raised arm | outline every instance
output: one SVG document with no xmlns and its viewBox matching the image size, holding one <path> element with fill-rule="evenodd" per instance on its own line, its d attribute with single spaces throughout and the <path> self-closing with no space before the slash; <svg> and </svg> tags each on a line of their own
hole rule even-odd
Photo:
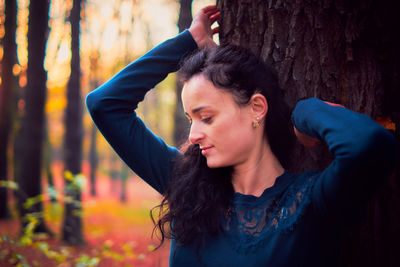
<svg viewBox="0 0 400 267">
<path fill-rule="evenodd" d="M 168 183 L 173 159 L 177 156 L 178 150 L 165 144 L 163 140 L 152 133 L 136 115 L 135 109 L 147 92 L 164 79 L 170 73 L 178 70 L 180 61 L 187 55 L 205 43 L 205 39 L 208 35 L 203 33 L 219 16 L 217 7 L 207 7 L 199 12 L 201 17 L 200 21 L 193 22 L 189 31 L 187 30 L 175 37 L 164 42 L 134 62 L 127 66 L 104 84 L 89 94 L 86 98 L 86 105 L 93 120 L 98 128 L 112 147 L 131 169 L 160 193 L 164 193 Z"/>
<path fill-rule="evenodd" d="M 142 101 L 147 91 L 163 80 L 169 73 L 177 70 L 179 62 L 185 55 L 197 48 L 190 32 L 186 31 L 176 37 L 166 41 L 126 67 L 104 84 L 89 94 L 86 98 L 86 106 L 93 120 L 98 128 L 112 147 L 131 169 L 159 192 L 163 193 L 168 182 L 172 160 L 179 151 L 165 144 L 162 139 L 151 133 L 137 116 L 135 110 L 139 102 Z"/>
<path fill-rule="evenodd" d="M 318 210 L 323 214 L 334 214 L 351 212 L 353 208 L 358 207 L 367 201 L 392 172 L 397 160 L 397 142 L 392 134 L 366 115 L 360 114 L 339 106 L 333 106 L 315 98 L 299 101 L 292 115 L 293 122 L 298 131 L 309 136 L 325 142 L 334 156 L 333 162 L 322 172 L 313 189 L 313 200 Z"/>
</svg>

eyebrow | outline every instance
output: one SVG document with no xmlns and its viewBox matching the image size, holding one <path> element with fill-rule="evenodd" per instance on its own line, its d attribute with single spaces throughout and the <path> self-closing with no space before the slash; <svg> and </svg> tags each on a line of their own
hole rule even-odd
<svg viewBox="0 0 400 267">
<path fill-rule="evenodd" d="M 204 109 L 208 107 L 206 106 L 202 106 L 198 107 L 192 110 L 192 113 L 195 114 Z"/>
<path fill-rule="evenodd" d="M 208 106 L 202 106 L 192 109 L 192 114 L 195 114 L 206 108 L 208 108 Z M 188 116 L 190 115 L 186 112 L 184 113 Z"/>
</svg>

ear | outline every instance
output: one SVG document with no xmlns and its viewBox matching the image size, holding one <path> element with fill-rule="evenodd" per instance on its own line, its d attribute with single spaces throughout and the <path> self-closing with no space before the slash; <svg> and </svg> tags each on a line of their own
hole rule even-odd
<svg viewBox="0 0 400 267">
<path fill-rule="evenodd" d="M 258 93 L 256 93 L 251 97 L 250 101 L 252 116 L 253 114 L 254 118 L 259 118 L 259 120 L 262 120 L 264 118 L 268 111 L 268 104 L 266 99 L 262 94 Z"/>
</svg>

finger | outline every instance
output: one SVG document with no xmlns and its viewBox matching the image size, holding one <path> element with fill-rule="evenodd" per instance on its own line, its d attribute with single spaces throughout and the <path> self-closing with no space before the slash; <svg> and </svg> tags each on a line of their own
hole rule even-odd
<svg viewBox="0 0 400 267">
<path fill-rule="evenodd" d="M 218 10 L 218 12 L 209 17 L 211 24 L 212 24 L 216 21 L 220 20 L 220 13 Z"/>
<path fill-rule="evenodd" d="M 202 9 L 203 12 L 206 13 L 218 12 L 219 10 L 219 9 L 217 6 L 216 8 L 208 9 L 206 10 Z"/>
<path fill-rule="evenodd" d="M 220 27 L 218 26 L 212 29 L 212 34 L 214 34 L 219 33 Z"/>
<path fill-rule="evenodd" d="M 207 16 L 211 16 L 216 13 L 220 11 L 219 10 L 217 7 L 216 9 L 206 10 L 208 11 L 203 11 Z"/>
<path fill-rule="evenodd" d="M 211 6 L 207 6 L 201 9 L 201 11 L 203 11 L 205 13 L 212 11 L 214 11 L 218 9 L 219 8 L 215 5 L 209 5 Z"/>
<path fill-rule="evenodd" d="M 201 9 L 204 13 L 214 12 L 219 11 L 219 8 L 215 6 L 216 7 L 211 8 L 207 8 Z"/>
<path fill-rule="evenodd" d="M 219 10 L 218 10 L 214 12 L 203 13 L 209 18 L 215 17 L 215 16 L 220 14 Z"/>
</svg>

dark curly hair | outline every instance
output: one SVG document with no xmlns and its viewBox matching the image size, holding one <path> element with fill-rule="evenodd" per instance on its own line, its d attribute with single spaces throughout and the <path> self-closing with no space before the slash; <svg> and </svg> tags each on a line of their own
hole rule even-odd
<svg viewBox="0 0 400 267">
<path fill-rule="evenodd" d="M 187 144 L 183 154 L 177 157 L 169 186 L 160 205 L 152 209 L 151 214 L 155 227 L 161 234 L 161 246 L 165 238 L 174 238 L 179 245 L 195 244 L 198 250 L 205 242 L 207 238 L 223 231 L 221 222 L 228 210 L 234 192 L 231 182 L 232 167 L 216 168 L 211 168 L 207 166 L 206 158 L 202 155 L 198 144 Z M 185 59 L 179 72 L 182 82 L 186 82 L 196 75 L 202 74 L 217 87 L 233 94 L 236 103 L 240 106 L 247 105 L 254 94 L 259 93 L 266 97 L 268 104 L 268 112 L 265 119 L 264 136 L 267 138 L 273 152 L 284 167 L 288 165 L 290 151 L 293 145 L 294 137 L 290 121 L 290 112 L 285 102 L 275 74 L 267 65 L 244 48 L 232 45 L 226 45 L 202 49 Z M 158 207 L 159 211 L 157 223 L 154 218 L 153 213 Z"/>
</svg>

